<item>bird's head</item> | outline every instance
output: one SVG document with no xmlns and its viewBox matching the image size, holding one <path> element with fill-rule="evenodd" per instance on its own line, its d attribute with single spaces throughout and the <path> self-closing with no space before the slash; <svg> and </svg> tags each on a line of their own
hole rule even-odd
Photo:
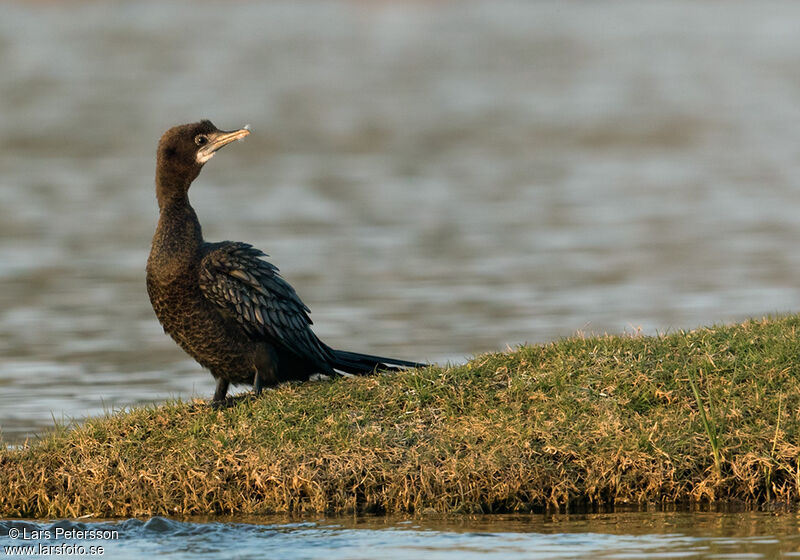
<svg viewBox="0 0 800 560">
<path fill-rule="evenodd" d="M 199 122 L 181 125 L 169 129 L 162 136 L 158 144 L 156 178 L 159 201 L 176 195 L 185 196 L 191 183 L 198 175 L 204 164 L 222 147 L 236 140 L 242 139 L 251 133 L 247 127 L 233 131 L 220 131 L 208 119 Z"/>
</svg>

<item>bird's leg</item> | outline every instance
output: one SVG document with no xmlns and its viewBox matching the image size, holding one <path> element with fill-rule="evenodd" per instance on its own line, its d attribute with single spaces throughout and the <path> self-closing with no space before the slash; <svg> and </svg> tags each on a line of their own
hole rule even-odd
<svg viewBox="0 0 800 560">
<path fill-rule="evenodd" d="M 217 405 L 221 404 L 225 400 L 229 386 L 229 380 L 221 378 L 217 378 L 217 383 L 215 393 L 213 399 L 213 404 Z"/>
<path fill-rule="evenodd" d="M 254 392 L 256 396 L 259 396 L 264 386 L 263 379 L 259 372 L 257 368 L 254 368 L 255 370 L 253 385 L 254 385 Z"/>
<path fill-rule="evenodd" d="M 258 348 L 256 357 L 253 364 L 254 374 L 253 384 L 255 396 L 259 396 L 262 391 L 266 386 L 275 384 L 277 379 L 276 373 L 277 369 L 278 358 L 277 354 L 273 348 L 267 345 L 263 345 Z"/>
</svg>

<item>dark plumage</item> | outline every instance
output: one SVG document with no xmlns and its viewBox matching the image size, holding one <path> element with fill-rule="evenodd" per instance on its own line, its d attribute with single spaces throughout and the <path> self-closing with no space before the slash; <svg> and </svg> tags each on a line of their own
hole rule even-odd
<svg viewBox="0 0 800 560">
<path fill-rule="evenodd" d="M 218 130 L 209 120 L 173 127 L 162 136 L 157 150 L 156 189 L 160 215 L 147 265 L 147 289 L 155 312 L 165 331 L 190 355 L 210 371 L 217 381 L 214 402 L 225 399 L 229 384 L 254 384 L 257 394 L 264 387 L 290 380 L 306 380 L 315 373 L 330 375 L 338 373 L 366 374 L 376 371 L 419 366 L 423 364 L 331 349 L 316 337 L 310 327 L 309 311 L 289 284 L 279 275 L 276 267 L 262 259 L 266 254 L 245 243 L 227 241 L 209 244 L 203 240 L 199 221 L 188 200 L 188 189 L 206 161 L 220 148 L 249 134 L 248 129 L 226 132 Z"/>
</svg>

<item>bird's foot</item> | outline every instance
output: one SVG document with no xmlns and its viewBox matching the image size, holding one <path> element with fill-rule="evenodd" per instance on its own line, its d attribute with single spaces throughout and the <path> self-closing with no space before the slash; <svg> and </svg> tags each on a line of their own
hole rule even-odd
<svg viewBox="0 0 800 560">
<path fill-rule="evenodd" d="M 231 407 L 235 402 L 234 398 L 228 397 L 220 400 L 215 399 L 209 402 L 209 407 L 213 410 L 222 410 Z"/>
</svg>

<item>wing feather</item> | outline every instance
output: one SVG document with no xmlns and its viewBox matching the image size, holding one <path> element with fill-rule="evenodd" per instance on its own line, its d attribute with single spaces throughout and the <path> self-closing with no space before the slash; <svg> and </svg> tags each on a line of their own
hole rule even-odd
<svg viewBox="0 0 800 560">
<path fill-rule="evenodd" d="M 267 338 L 298 356 L 315 364 L 323 372 L 333 372 L 330 365 L 332 358 L 330 349 L 319 341 L 311 329 L 310 310 L 300 299 L 293 288 L 280 276 L 277 267 L 262 259 L 264 253 L 248 244 L 236 242 L 206 244 L 200 266 L 199 280 L 201 291 L 207 299 L 235 318 L 248 335 L 256 339 Z"/>
</svg>

